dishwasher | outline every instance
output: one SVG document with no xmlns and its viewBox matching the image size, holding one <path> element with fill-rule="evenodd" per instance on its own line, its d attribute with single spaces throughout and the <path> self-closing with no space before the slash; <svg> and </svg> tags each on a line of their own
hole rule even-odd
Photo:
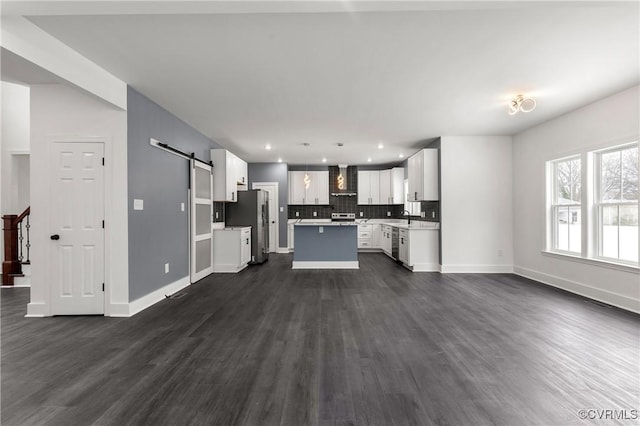
<svg viewBox="0 0 640 426">
<path fill-rule="evenodd" d="M 391 227 L 391 238 L 392 242 L 391 247 L 392 258 L 397 261 L 399 258 L 399 228 L 395 227 Z"/>
</svg>

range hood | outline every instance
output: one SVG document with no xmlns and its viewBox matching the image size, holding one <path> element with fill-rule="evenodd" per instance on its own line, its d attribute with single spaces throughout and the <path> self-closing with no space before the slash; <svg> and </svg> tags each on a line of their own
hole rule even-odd
<svg viewBox="0 0 640 426">
<path fill-rule="evenodd" d="M 343 164 L 338 164 L 338 171 L 335 184 L 336 192 L 331 193 L 332 196 L 346 196 L 351 197 L 357 195 L 357 193 L 349 190 L 349 182 L 347 169 L 349 165 Z"/>
</svg>

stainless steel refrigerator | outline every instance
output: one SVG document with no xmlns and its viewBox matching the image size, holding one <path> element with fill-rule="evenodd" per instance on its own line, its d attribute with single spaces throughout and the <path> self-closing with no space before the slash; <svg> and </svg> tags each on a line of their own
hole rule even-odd
<svg viewBox="0 0 640 426">
<path fill-rule="evenodd" d="M 225 226 L 251 226 L 251 248 L 252 252 L 251 259 L 251 264 L 262 263 L 268 260 L 269 250 L 269 215 L 268 194 L 262 190 L 237 191 L 237 202 L 226 203 L 225 220 Z"/>
</svg>

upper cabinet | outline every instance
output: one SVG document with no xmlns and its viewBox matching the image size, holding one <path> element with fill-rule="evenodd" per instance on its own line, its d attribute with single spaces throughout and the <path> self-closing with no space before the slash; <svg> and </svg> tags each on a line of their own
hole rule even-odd
<svg viewBox="0 0 640 426">
<path fill-rule="evenodd" d="M 358 191 L 357 196 L 359 205 L 368 204 L 372 205 L 381 204 L 380 199 L 380 171 L 358 171 Z"/>
<path fill-rule="evenodd" d="M 408 190 L 407 199 L 410 201 L 434 201 L 439 200 L 439 196 L 438 183 L 439 179 L 438 160 L 438 149 L 423 149 L 408 159 Z"/>
<path fill-rule="evenodd" d="M 289 204 L 294 205 L 329 205 L 329 171 L 288 171 L 289 187 Z M 305 175 L 309 176 L 305 183 Z"/>
<path fill-rule="evenodd" d="M 392 169 L 376 171 L 358 171 L 358 205 L 376 205 L 403 204 L 403 196 L 404 168 L 397 167 Z"/>
<path fill-rule="evenodd" d="M 248 182 L 248 167 L 246 162 L 227 150 L 223 149 L 211 149 L 211 159 L 214 165 L 213 170 L 213 193 L 214 201 L 221 202 L 237 202 L 237 190 L 246 190 Z"/>
</svg>

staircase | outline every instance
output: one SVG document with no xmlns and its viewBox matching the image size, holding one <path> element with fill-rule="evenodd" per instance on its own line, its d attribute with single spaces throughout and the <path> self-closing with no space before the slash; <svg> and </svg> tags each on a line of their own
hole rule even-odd
<svg viewBox="0 0 640 426">
<path fill-rule="evenodd" d="M 2 286 L 30 286 L 30 207 L 28 207 L 19 215 L 8 215 L 2 216 L 3 223 L 4 251 L 4 258 L 2 264 Z"/>
</svg>

